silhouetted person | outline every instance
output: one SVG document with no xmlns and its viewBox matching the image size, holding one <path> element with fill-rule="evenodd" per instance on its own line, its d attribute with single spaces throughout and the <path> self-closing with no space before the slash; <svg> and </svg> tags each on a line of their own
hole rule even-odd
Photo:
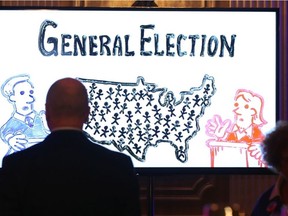
<svg viewBox="0 0 288 216">
<path fill-rule="evenodd" d="M 278 174 L 278 178 L 275 184 L 271 187 L 266 190 L 259 198 L 256 203 L 252 212 L 251 216 L 278 216 L 287 215 L 288 209 L 288 145 L 288 122 L 280 121 L 277 125 L 266 137 L 263 142 L 262 149 L 263 156 L 269 168 L 270 168 Z"/>
<path fill-rule="evenodd" d="M 0 193 L 1 197 L 0 204 L 0 215 L 50 216 L 87 216 L 140 216 L 139 191 L 138 184 L 131 159 L 126 155 L 109 150 L 88 140 L 82 130 L 82 126 L 88 120 L 89 110 L 87 91 L 82 83 L 72 78 L 65 78 L 55 82 L 48 91 L 46 102 L 46 113 L 47 123 L 51 131 L 44 141 L 25 150 L 11 154 L 3 159 L 2 175 Z"/>
</svg>

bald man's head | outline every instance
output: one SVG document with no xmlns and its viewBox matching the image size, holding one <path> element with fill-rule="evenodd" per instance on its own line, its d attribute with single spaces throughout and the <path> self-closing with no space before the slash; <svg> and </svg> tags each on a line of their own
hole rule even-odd
<svg viewBox="0 0 288 216">
<path fill-rule="evenodd" d="M 48 92 L 46 100 L 46 117 L 48 125 L 51 130 L 61 127 L 73 127 L 81 129 L 83 125 L 87 120 L 89 114 L 88 97 L 86 89 L 84 85 L 79 81 L 75 79 L 71 78 L 65 78 L 57 81 L 51 86 Z"/>
</svg>

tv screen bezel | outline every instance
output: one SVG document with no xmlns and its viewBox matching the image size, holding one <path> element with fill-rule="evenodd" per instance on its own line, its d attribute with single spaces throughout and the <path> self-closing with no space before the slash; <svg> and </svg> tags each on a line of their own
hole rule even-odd
<svg viewBox="0 0 288 216">
<path fill-rule="evenodd" d="M 275 40 L 276 52 L 275 60 L 276 64 L 275 66 L 276 76 L 276 111 L 275 116 L 277 122 L 280 118 L 280 110 L 281 108 L 280 97 L 282 93 L 281 90 L 282 89 L 280 79 L 280 62 L 279 53 L 280 49 L 279 42 L 280 29 L 279 24 L 279 8 L 163 8 L 153 7 L 149 8 L 145 7 L 134 7 L 128 8 L 116 7 L 112 8 L 104 7 L 67 7 L 39 6 L 7 6 L 3 7 L 0 7 L 0 11 L 5 10 L 48 10 L 71 11 L 181 11 L 185 12 L 186 11 L 195 11 L 204 12 L 208 11 L 215 12 L 242 12 L 274 12 L 276 15 L 275 31 L 276 35 L 276 42 Z M 157 175 L 180 174 L 246 174 L 264 174 L 270 175 L 276 174 L 268 168 L 258 168 L 252 167 L 248 168 L 242 167 L 179 167 L 135 167 L 136 173 L 140 175 Z"/>
</svg>

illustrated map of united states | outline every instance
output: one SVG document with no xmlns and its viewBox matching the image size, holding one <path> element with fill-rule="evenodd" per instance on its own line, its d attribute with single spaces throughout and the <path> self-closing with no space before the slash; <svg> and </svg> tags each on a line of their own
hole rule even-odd
<svg viewBox="0 0 288 216">
<path fill-rule="evenodd" d="M 164 87 L 160 87 L 155 83 L 146 83 L 144 77 L 138 77 L 135 83 L 130 83 L 91 79 L 87 78 L 78 78 L 85 86 L 88 92 L 90 107 L 90 112 L 89 119 L 83 127 L 91 140 L 103 145 L 113 145 L 121 152 L 126 151 L 133 157 L 139 161 L 144 162 L 149 148 L 158 146 L 162 143 L 168 143 L 175 148 L 175 158 L 184 164 L 188 159 L 188 153 L 189 143 L 197 134 L 200 130 L 199 122 L 204 114 L 206 107 L 211 106 L 211 99 L 216 91 L 214 77 L 205 74 L 202 81 L 198 87 L 191 87 L 190 89 L 181 91 L 176 97 L 173 92 Z"/>
</svg>

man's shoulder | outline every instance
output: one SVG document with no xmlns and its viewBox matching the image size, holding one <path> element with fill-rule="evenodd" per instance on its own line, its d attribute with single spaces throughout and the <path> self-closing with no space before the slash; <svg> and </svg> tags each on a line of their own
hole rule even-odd
<svg viewBox="0 0 288 216">
<path fill-rule="evenodd" d="M 43 143 L 41 142 L 38 144 L 36 144 L 26 149 L 15 152 L 9 155 L 6 155 L 3 159 L 3 164 L 5 160 L 6 161 L 11 161 L 15 160 L 19 161 L 23 160 L 27 160 L 27 158 L 31 158 L 31 156 L 29 155 L 37 154 L 38 150 L 37 149 L 41 148 L 40 145 L 40 143 Z"/>
<path fill-rule="evenodd" d="M 104 156 L 106 156 L 111 159 L 111 158 L 115 160 L 117 159 L 120 160 L 127 160 L 131 158 L 127 155 L 121 152 L 116 151 L 118 150 L 113 150 L 106 147 L 102 144 L 98 142 L 94 142 L 88 139 L 88 143 L 89 142 L 91 147 L 95 149 L 95 151 L 99 151 Z"/>
<path fill-rule="evenodd" d="M 130 158 L 129 156 L 121 152 L 117 151 L 116 147 L 115 150 L 111 149 L 114 148 L 111 146 L 114 146 L 113 145 L 109 143 L 101 143 L 101 141 L 94 140 L 88 135 L 90 134 L 85 134 L 85 136 L 87 140 L 88 143 L 89 141 L 90 146 L 93 146 L 96 150 L 101 151 L 105 154 L 109 154 L 115 156 L 115 157 L 126 158 Z M 108 147 L 112 147 L 112 148 L 110 148 Z"/>
<path fill-rule="evenodd" d="M 41 161 L 52 157 L 56 154 L 57 155 L 61 154 L 65 157 L 78 157 L 92 161 L 101 161 L 107 164 L 105 165 L 117 166 L 121 166 L 125 164 L 130 167 L 131 162 L 131 158 L 127 155 L 116 150 L 112 150 L 98 142 L 91 141 L 85 134 L 73 131 L 61 131 L 49 134 L 43 141 L 28 148 L 24 150 L 16 152 L 3 158 L 3 162 L 11 164 L 15 163 L 20 164 L 24 164 L 37 161 Z"/>
</svg>

